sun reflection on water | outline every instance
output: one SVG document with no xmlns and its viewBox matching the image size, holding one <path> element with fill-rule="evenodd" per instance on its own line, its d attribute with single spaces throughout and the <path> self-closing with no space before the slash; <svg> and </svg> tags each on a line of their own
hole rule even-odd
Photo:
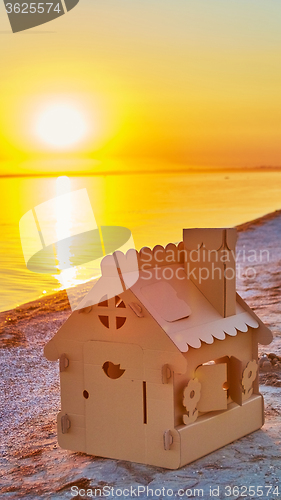
<svg viewBox="0 0 281 500">
<path fill-rule="evenodd" d="M 73 254 L 71 250 L 71 240 L 73 224 L 73 220 L 75 216 L 73 198 L 72 192 L 70 191 L 71 187 L 70 179 L 66 176 L 59 176 L 56 181 L 56 190 L 55 209 L 56 221 L 55 228 L 58 241 L 69 238 L 69 244 L 62 249 L 59 245 L 56 251 L 57 267 L 58 269 L 62 269 L 60 273 L 54 276 L 59 282 L 62 288 L 68 288 L 77 284 L 75 279 L 77 274 L 76 267 L 71 265 L 71 258 Z M 60 195 L 64 195 L 63 200 Z"/>
</svg>

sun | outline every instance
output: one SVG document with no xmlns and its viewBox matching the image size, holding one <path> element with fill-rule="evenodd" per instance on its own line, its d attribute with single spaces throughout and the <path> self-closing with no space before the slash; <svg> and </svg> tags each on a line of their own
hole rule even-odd
<svg viewBox="0 0 281 500">
<path fill-rule="evenodd" d="M 52 148 L 62 150 L 71 149 L 86 138 L 88 131 L 88 126 L 86 118 L 82 111 L 74 104 L 67 102 L 54 102 L 47 105 L 38 113 L 35 125 L 35 132 L 40 141 Z"/>
</svg>

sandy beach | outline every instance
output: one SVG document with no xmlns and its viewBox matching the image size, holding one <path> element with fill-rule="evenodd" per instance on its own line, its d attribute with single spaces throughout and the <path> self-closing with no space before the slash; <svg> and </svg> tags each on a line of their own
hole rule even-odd
<svg viewBox="0 0 281 500">
<path fill-rule="evenodd" d="M 270 346 L 260 346 L 259 351 L 262 365 L 260 371 L 261 392 L 265 399 L 266 422 L 262 429 L 211 454 L 177 471 L 173 471 L 116 460 L 111 460 L 63 450 L 57 446 L 56 417 L 60 407 L 58 364 L 49 362 L 43 357 L 43 348 L 71 313 L 66 293 L 60 292 L 37 300 L 0 314 L 1 361 L 2 371 L 1 425 L 3 434 L 1 440 L 1 498 L 14 499 L 71 499 L 71 487 L 94 489 L 109 485 L 113 488 L 137 487 L 168 488 L 174 491 L 174 499 L 179 488 L 190 491 L 189 498 L 195 498 L 197 487 L 204 491 L 204 498 L 210 498 L 210 487 L 218 488 L 216 497 L 222 499 L 226 497 L 227 485 L 238 486 L 273 487 L 264 491 L 262 498 L 278 498 L 275 488 L 279 486 L 279 498 L 281 495 L 281 439 L 280 435 L 281 417 L 281 346 L 280 283 L 281 210 L 240 226 L 237 249 L 240 272 L 237 281 L 237 290 L 259 316 L 273 331 L 275 338 Z M 250 260 L 250 252 L 254 248 L 258 253 L 255 261 Z M 77 293 L 82 296 L 90 285 L 79 287 Z M 247 271 L 249 265 L 256 272 L 253 280 Z M 228 498 L 244 498 L 232 492 Z M 138 498 L 149 498 L 144 490 Z M 266 262 L 264 258 L 264 250 L 268 250 Z M 165 498 L 165 490 L 157 498 Z"/>
</svg>

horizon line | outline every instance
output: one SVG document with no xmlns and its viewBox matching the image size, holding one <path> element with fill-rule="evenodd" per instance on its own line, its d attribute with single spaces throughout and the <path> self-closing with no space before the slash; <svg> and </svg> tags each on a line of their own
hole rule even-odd
<svg viewBox="0 0 281 500">
<path fill-rule="evenodd" d="M 55 172 L 29 173 L 16 173 L 12 174 L 6 173 L 0 174 L 0 178 L 27 177 L 56 177 L 66 175 L 69 177 L 104 176 L 113 175 L 125 175 L 148 174 L 182 173 L 201 172 L 199 171 L 205 172 L 209 170 L 213 172 L 228 172 L 251 170 L 253 171 L 258 170 L 279 171 L 281 170 L 281 166 L 255 166 L 217 167 L 208 166 L 204 167 L 187 167 L 172 169 L 146 169 L 124 170 L 102 170 L 93 172 L 81 171 L 68 172 L 64 171 Z"/>
</svg>

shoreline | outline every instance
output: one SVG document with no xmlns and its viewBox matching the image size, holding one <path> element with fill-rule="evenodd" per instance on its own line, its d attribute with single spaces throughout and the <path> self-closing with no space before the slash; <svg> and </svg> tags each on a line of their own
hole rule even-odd
<svg viewBox="0 0 281 500">
<path fill-rule="evenodd" d="M 281 209 L 277 209 L 277 210 L 268 213 L 263 216 L 257 218 L 247 222 L 240 224 L 236 226 L 238 233 L 241 232 L 254 229 L 255 227 L 260 226 L 269 221 L 281 215 Z"/>
<path fill-rule="evenodd" d="M 15 337 L 15 342 L 17 342 L 17 336 L 15 330 L 15 324 L 23 320 L 37 319 L 47 314 L 69 310 L 69 315 L 72 313 L 66 290 L 61 290 L 38 298 L 8 310 L 0 312 L 0 339 L 5 345 L 8 341 L 10 345 L 9 337 Z M 265 215 L 236 226 L 238 233 L 252 230 L 281 215 L 281 208 Z M 90 290 L 94 283 L 90 281 L 84 284 L 75 287 L 77 298 L 81 296 L 81 300 L 86 292 Z M 2 335 L 8 330 L 7 340 L 5 342 L 5 336 Z"/>
</svg>

